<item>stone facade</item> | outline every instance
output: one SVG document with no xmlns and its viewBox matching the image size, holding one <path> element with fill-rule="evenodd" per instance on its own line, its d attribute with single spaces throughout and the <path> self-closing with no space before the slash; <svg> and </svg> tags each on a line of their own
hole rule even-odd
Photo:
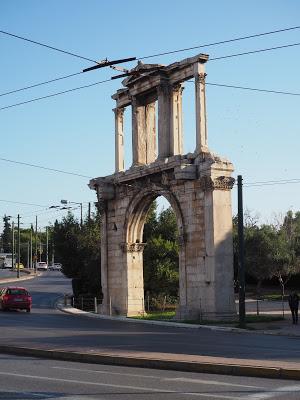
<svg viewBox="0 0 300 400">
<path fill-rule="evenodd" d="M 97 190 L 98 201 L 102 210 L 101 263 L 103 299 L 102 312 L 106 314 L 121 315 L 136 315 L 144 311 L 143 262 L 143 229 L 147 214 L 152 203 L 158 196 L 164 196 L 171 204 L 177 219 L 179 235 L 179 303 L 176 317 L 183 319 L 194 318 L 217 319 L 232 318 L 235 313 L 233 286 L 233 268 L 231 190 L 235 180 L 231 176 L 233 169 L 232 163 L 211 153 L 207 144 L 205 95 L 205 76 L 204 65 L 209 56 L 201 55 L 166 66 L 139 64 L 123 82 L 125 89 L 118 90 L 113 97 L 116 101 L 115 118 L 116 156 L 115 171 L 114 175 L 90 180 L 90 188 Z M 196 148 L 193 154 L 183 155 L 182 108 L 182 81 L 195 77 L 196 137 Z M 133 158 L 131 168 L 124 172 L 123 125 L 123 111 L 126 106 L 132 106 L 132 147 Z M 156 107 L 158 107 L 158 134 L 156 139 Z"/>
</svg>

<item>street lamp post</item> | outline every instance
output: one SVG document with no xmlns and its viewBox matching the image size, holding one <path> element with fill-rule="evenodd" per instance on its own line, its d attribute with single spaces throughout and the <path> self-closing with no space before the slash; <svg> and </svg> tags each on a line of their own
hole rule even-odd
<svg viewBox="0 0 300 400">
<path fill-rule="evenodd" d="M 69 203 L 70 204 L 76 204 L 80 205 L 80 211 L 81 215 L 80 222 L 81 228 L 83 224 L 83 218 L 82 205 L 81 201 L 80 203 L 78 202 L 74 202 L 66 200 L 61 200 L 61 204 L 64 204 L 65 205 Z"/>
<path fill-rule="evenodd" d="M 19 213 L 17 217 L 18 221 L 18 229 L 17 246 L 17 278 L 20 278 L 20 217 Z"/>
</svg>

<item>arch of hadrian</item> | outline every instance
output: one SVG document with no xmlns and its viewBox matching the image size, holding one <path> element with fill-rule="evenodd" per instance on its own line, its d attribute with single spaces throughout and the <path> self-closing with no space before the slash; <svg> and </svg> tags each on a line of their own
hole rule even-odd
<svg viewBox="0 0 300 400">
<path fill-rule="evenodd" d="M 144 304 L 143 269 L 143 229 L 148 210 L 154 199 L 162 194 L 170 203 L 177 217 L 179 236 L 179 303 L 176 316 L 183 319 L 197 318 L 216 319 L 232 318 L 235 312 L 233 285 L 233 260 L 232 237 L 231 192 L 234 180 L 231 176 L 234 168 L 229 161 L 211 153 L 207 143 L 205 84 L 205 66 L 208 56 L 202 54 L 166 66 L 139 63 L 122 83 L 124 87 L 111 96 L 116 101 L 115 116 L 115 174 L 108 176 L 91 179 L 89 187 L 96 190 L 102 211 L 101 256 L 101 273 L 103 296 L 102 313 L 117 315 L 136 315 L 143 312 Z M 196 149 L 194 153 L 183 155 L 182 102 L 183 82 L 192 78 L 195 82 Z M 124 170 L 124 108 L 132 107 L 132 147 L 133 161 L 130 169 Z"/>
</svg>

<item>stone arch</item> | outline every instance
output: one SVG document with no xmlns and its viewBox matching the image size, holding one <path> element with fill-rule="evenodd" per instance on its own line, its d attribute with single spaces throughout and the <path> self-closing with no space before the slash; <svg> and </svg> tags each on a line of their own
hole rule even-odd
<svg viewBox="0 0 300 400">
<path fill-rule="evenodd" d="M 127 253 L 127 260 L 126 264 L 127 270 L 127 286 L 128 306 L 133 314 L 139 313 L 144 311 L 144 289 L 143 266 L 143 250 L 145 245 L 143 242 L 143 229 L 149 209 L 152 203 L 157 197 L 162 196 L 168 200 L 175 214 L 178 228 L 179 256 L 179 308 L 186 305 L 186 276 L 185 255 L 184 236 L 185 238 L 184 219 L 180 204 L 175 194 L 168 188 L 161 186 L 146 187 L 146 188 L 138 192 L 132 199 L 126 211 L 124 227 L 123 231 L 125 246 Z"/>
<path fill-rule="evenodd" d="M 234 181 L 231 176 L 234 167 L 229 161 L 209 151 L 207 140 L 205 82 L 206 75 L 204 66 L 209 57 L 204 54 L 199 54 L 193 57 L 182 60 L 166 66 L 155 64 L 139 64 L 128 73 L 128 77 L 122 83 L 124 87 L 116 92 L 112 97 L 116 101 L 115 118 L 115 174 L 90 180 L 90 187 L 97 190 L 98 201 L 102 211 L 101 234 L 101 281 L 104 298 L 101 313 L 112 314 L 134 315 L 143 310 L 143 277 L 141 271 L 143 247 L 142 239 L 144 222 L 151 202 L 161 194 L 168 199 L 176 214 L 179 229 L 180 265 L 179 277 L 180 283 L 180 304 L 179 317 L 185 319 L 203 318 L 212 319 L 232 318 L 236 314 L 233 287 L 233 265 L 231 191 Z M 195 81 L 196 148 L 194 153 L 183 154 L 182 105 L 182 83 L 193 77 Z M 124 109 L 130 105 L 132 112 L 132 166 L 124 172 Z M 158 110 L 156 123 L 156 105 Z"/>
<path fill-rule="evenodd" d="M 183 215 L 178 201 L 175 194 L 170 190 L 163 187 L 157 187 L 155 188 L 146 188 L 138 193 L 131 201 L 127 209 L 124 228 L 124 242 L 129 243 L 142 243 L 144 225 L 149 208 L 152 203 L 157 197 L 162 196 L 167 199 L 175 212 L 180 239 L 184 237 L 184 230 Z"/>
</svg>

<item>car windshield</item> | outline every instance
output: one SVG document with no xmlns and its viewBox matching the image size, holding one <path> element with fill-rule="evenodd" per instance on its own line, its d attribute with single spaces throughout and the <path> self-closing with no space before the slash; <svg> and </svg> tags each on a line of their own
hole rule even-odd
<svg viewBox="0 0 300 400">
<path fill-rule="evenodd" d="M 12 295 L 26 295 L 28 294 L 26 290 L 24 289 L 8 289 L 7 292 L 7 294 Z"/>
</svg>

